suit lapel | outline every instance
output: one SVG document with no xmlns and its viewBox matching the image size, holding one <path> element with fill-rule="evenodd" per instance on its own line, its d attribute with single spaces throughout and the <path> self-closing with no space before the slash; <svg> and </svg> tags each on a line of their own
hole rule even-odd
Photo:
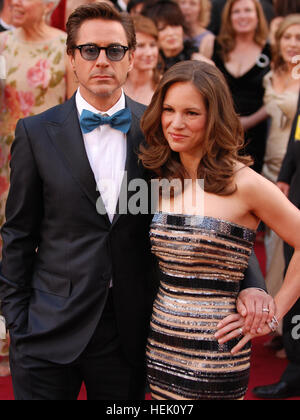
<svg viewBox="0 0 300 420">
<path fill-rule="evenodd" d="M 136 192 L 132 191 L 128 191 L 128 187 L 131 181 L 135 179 L 144 179 L 144 170 L 141 165 L 138 164 L 138 159 L 137 155 L 139 148 L 140 144 L 144 138 L 141 131 L 140 126 L 140 117 L 135 113 L 132 105 L 132 101 L 126 96 L 126 106 L 130 108 L 132 113 L 132 125 L 130 130 L 127 136 L 127 152 L 125 170 L 125 176 L 122 183 L 121 194 L 123 193 L 127 198 L 127 205 L 130 198 Z M 120 197 L 119 199 L 115 216 L 113 220 L 113 226 L 119 221 L 122 216 L 120 213 Z"/>
<path fill-rule="evenodd" d="M 62 157 L 65 164 L 72 174 L 73 177 L 92 204 L 95 209 L 99 199 L 101 201 L 101 205 L 105 206 L 98 191 L 94 175 L 89 163 L 85 148 L 81 130 L 74 96 L 70 101 L 66 102 L 60 109 L 59 119 L 55 121 L 47 122 L 47 131 L 56 149 Z M 105 215 L 106 222 L 110 224 L 109 217 Z"/>
<path fill-rule="evenodd" d="M 59 108 L 59 112 L 54 109 L 52 120 L 46 122 L 47 130 L 53 144 L 77 183 L 95 208 L 100 199 L 100 206 L 104 209 L 104 204 L 100 194 L 97 189 L 96 181 L 87 156 L 83 138 L 79 122 L 75 99 L 75 95 L 71 99 Z M 144 178 L 144 171 L 137 161 L 137 154 L 140 144 L 143 140 L 143 136 L 140 127 L 140 116 L 135 112 L 133 103 L 130 99 L 126 97 L 126 105 L 131 109 L 132 115 L 132 125 L 127 137 L 127 151 L 125 171 L 126 176 L 124 177 L 121 191 L 126 188 L 127 202 L 135 192 L 128 192 L 128 185 L 133 179 Z M 117 209 L 112 225 L 116 224 L 123 215 L 118 212 L 120 202 L 118 202 Z M 104 216 L 107 226 L 111 226 L 109 218 L 106 213 Z"/>
</svg>

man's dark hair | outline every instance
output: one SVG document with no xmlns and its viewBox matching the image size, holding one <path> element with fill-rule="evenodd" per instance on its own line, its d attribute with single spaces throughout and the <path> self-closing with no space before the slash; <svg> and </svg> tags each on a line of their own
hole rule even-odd
<svg viewBox="0 0 300 420">
<path fill-rule="evenodd" d="M 4 0 L 0 0 L 0 14 L 2 12 L 4 5 Z"/>
<path fill-rule="evenodd" d="M 96 19 L 103 19 L 103 20 L 119 22 L 123 27 L 126 34 L 129 50 L 135 50 L 136 46 L 136 36 L 133 22 L 131 17 L 126 13 L 121 13 L 106 3 L 102 2 L 102 3 L 85 4 L 77 8 L 70 16 L 66 25 L 67 31 L 67 51 L 68 55 L 74 55 L 74 47 L 76 47 L 76 43 L 78 32 L 82 24 L 86 21 Z"/>
</svg>

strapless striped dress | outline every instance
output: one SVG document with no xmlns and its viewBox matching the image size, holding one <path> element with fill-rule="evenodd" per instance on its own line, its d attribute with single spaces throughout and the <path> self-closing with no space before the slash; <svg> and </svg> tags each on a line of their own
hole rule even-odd
<svg viewBox="0 0 300 420">
<path fill-rule="evenodd" d="M 159 260 L 160 272 L 160 287 L 154 306 L 147 349 L 147 361 L 148 377 L 153 399 L 176 400 L 238 400 L 245 396 L 249 381 L 251 345 L 247 345 L 239 354 L 232 356 L 231 351 L 237 342 L 237 339 L 221 346 L 215 338 L 218 323 L 228 315 L 236 313 L 236 301 L 255 241 L 256 232 L 231 223 L 213 218 L 159 213 L 154 216 L 151 231 L 152 250 Z"/>
</svg>

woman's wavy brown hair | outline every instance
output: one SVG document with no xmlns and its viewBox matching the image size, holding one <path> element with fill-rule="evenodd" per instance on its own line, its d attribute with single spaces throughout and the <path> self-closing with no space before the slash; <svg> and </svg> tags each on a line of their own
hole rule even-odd
<svg viewBox="0 0 300 420">
<path fill-rule="evenodd" d="M 234 49 L 236 45 L 236 34 L 233 27 L 232 22 L 232 11 L 233 7 L 238 0 L 227 0 L 226 4 L 223 11 L 222 18 L 222 23 L 220 33 L 217 39 L 222 48 L 222 52 L 224 61 L 228 61 L 228 56 Z M 254 38 L 256 44 L 263 48 L 268 40 L 269 33 L 269 29 L 268 25 L 262 6 L 258 0 L 252 0 L 255 6 L 258 18 L 258 24 Z"/>
<path fill-rule="evenodd" d="M 191 83 L 196 87 L 203 97 L 206 105 L 208 118 L 206 134 L 203 144 L 199 147 L 203 148 L 204 154 L 198 169 L 198 179 L 204 179 L 206 192 L 222 195 L 231 195 L 238 189 L 233 181 L 237 160 L 248 166 L 252 164 L 251 158 L 244 156 L 240 156 L 239 152 L 244 148 L 244 132 L 238 116 L 235 112 L 232 97 L 224 77 L 217 68 L 204 62 L 194 61 L 180 62 L 166 72 L 159 85 L 148 108 L 141 121 L 141 126 L 145 136 L 146 144 L 141 146 L 139 157 L 145 168 L 153 172 L 159 179 L 179 179 L 183 181 L 189 177 L 180 160 L 179 154 L 172 151 L 163 133 L 161 120 L 165 96 L 169 88 L 176 83 Z"/>
</svg>

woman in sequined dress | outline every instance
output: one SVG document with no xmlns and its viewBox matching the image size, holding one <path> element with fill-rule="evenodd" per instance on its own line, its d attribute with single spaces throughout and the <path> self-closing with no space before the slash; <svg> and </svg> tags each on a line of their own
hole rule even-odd
<svg viewBox="0 0 300 420">
<path fill-rule="evenodd" d="M 140 157 L 145 167 L 154 172 L 156 178 L 172 181 L 173 188 L 169 194 L 163 189 L 159 202 L 159 208 L 154 217 L 150 233 L 153 252 L 158 259 L 160 270 L 160 287 L 154 305 L 147 351 L 148 376 L 153 399 L 186 400 L 235 400 L 244 398 L 248 387 L 251 351 L 250 340 L 257 335 L 269 334 L 274 325 L 268 323 L 256 334 L 246 333 L 242 338 L 245 319 L 236 313 L 236 301 L 255 240 L 256 230 L 262 219 L 296 249 L 284 285 L 276 297 L 277 310 L 275 319 L 276 324 L 297 300 L 300 294 L 299 274 L 300 270 L 300 213 L 274 185 L 249 168 L 252 159 L 238 155 L 243 146 L 243 130 L 234 109 L 232 98 L 223 76 L 214 66 L 198 62 L 183 62 L 173 67 L 164 76 L 142 121 L 142 126 L 147 143 L 141 150 Z M 204 180 L 202 199 L 198 199 L 200 178 Z"/>
</svg>

